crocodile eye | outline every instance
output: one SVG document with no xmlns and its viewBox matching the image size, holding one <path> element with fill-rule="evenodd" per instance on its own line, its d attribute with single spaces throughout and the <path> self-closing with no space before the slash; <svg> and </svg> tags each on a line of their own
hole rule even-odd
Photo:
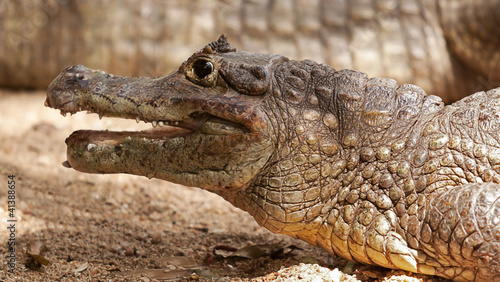
<svg viewBox="0 0 500 282">
<path fill-rule="evenodd" d="M 199 79 L 203 79 L 212 73 L 214 69 L 214 67 L 212 63 L 206 60 L 197 60 L 193 65 L 193 69 L 194 73 Z"/>
</svg>

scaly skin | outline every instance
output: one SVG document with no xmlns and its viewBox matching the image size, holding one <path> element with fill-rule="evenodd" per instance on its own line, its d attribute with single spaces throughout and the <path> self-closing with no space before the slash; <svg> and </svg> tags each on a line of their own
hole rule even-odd
<svg viewBox="0 0 500 282">
<path fill-rule="evenodd" d="M 66 69 L 51 83 L 45 105 L 70 113 L 85 110 L 103 115 L 143 120 L 158 125 L 171 124 L 140 132 L 76 131 L 68 139 L 68 166 L 88 173 L 131 173 L 203 188 L 218 194 L 236 206 L 250 213 L 259 224 L 273 231 L 299 238 L 347 259 L 380 266 L 445 277 L 456 280 L 479 281 L 500 279 L 500 119 L 500 89 L 477 93 L 446 107 L 439 97 L 428 94 L 415 85 L 398 85 L 394 79 L 370 78 L 362 72 L 347 70 L 337 71 L 328 66 L 310 61 L 293 61 L 282 56 L 235 52 L 222 37 L 190 57 L 175 73 L 157 78 L 138 77 L 132 78 L 119 77 L 77 66 Z"/>
<path fill-rule="evenodd" d="M 473 92 L 500 86 L 500 33 L 500 0 L 264 0 L 254 1 L 232 0 L 169 0 L 133 1 L 111 0 L 68 1 L 39 0 L 35 1 L 0 1 L 0 39 L 0 72 L 0 87 L 45 88 L 61 69 L 73 64 L 82 64 L 120 75 L 140 75 L 155 76 L 172 71 L 195 49 L 222 33 L 227 33 L 236 47 L 266 53 L 278 53 L 295 59 L 309 59 L 328 64 L 338 69 L 354 69 L 366 72 L 369 76 L 390 77 L 402 84 L 411 83 L 418 85 L 428 92 L 442 97 L 445 103 L 453 102 Z"/>
</svg>

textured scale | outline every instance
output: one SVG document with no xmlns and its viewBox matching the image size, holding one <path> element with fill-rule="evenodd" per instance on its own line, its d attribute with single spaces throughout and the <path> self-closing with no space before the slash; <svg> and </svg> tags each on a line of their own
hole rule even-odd
<svg viewBox="0 0 500 282">
<path fill-rule="evenodd" d="M 351 70 L 337 70 L 310 60 L 296 61 L 281 56 L 238 52 L 231 48 L 224 36 L 192 55 L 174 74 L 156 78 L 123 78 L 77 66 L 63 71 L 50 86 L 46 104 L 65 113 L 85 110 L 102 114 L 175 125 L 175 128 L 136 132 L 109 132 L 77 131 L 68 138 L 68 166 L 89 173 L 131 173 L 203 188 L 218 194 L 236 206 L 250 213 L 258 223 L 272 231 L 296 237 L 344 258 L 362 263 L 467 281 L 500 280 L 500 88 L 474 94 L 446 107 L 438 96 L 428 95 L 419 87 L 408 84 L 400 85 L 394 80 L 386 78 L 370 78 L 364 73 Z M 215 71 L 200 78 L 192 70 L 200 61 Z"/>
<path fill-rule="evenodd" d="M 500 166 L 493 164 L 500 161 L 497 127 L 499 105 L 491 105 L 500 95 L 500 91 L 481 92 L 445 108 L 440 98 L 430 95 L 414 85 L 398 85 L 395 80 L 383 78 L 368 78 L 364 73 L 348 70 L 339 71 L 308 61 L 291 61 L 276 67 L 275 73 L 276 82 L 269 107 L 276 118 L 275 125 L 280 135 L 279 140 L 290 140 L 280 148 L 268 173 L 258 179 L 255 186 L 238 193 L 237 197 L 246 198 L 250 192 L 251 205 L 243 205 L 262 225 L 275 232 L 289 234 L 350 260 L 455 279 L 480 280 L 500 271 L 500 199 Z M 474 266 L 478 263 L 483 266 L 483 270 L 461 268 L 466 265 Z M 275 115 L 276 111 L 294 112 L 292 115 Z M 462 140 L 461 131 L 467 136 L 480 138 Z M 478 220 L 484 225 L 474 227 L 469 225 Z M 466 119 L 457 119 L 457 115 L 465 115 Z M 481 193 L 485 199 L 476 199 Z"/>
</svg>

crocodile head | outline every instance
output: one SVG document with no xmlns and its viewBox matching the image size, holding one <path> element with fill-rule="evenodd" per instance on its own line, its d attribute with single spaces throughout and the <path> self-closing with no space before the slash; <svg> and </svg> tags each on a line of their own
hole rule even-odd
<svg viewBox="0 0 500 282">
<path fill-rule="evenodd" d="M 178 70 L 168 75 L 154 78 L 142 77 L 119 77 L 81 66 L 68 67 L 50 84 L 45 105 L 60 110 L 62 114 L 84 111 L 96 113 L 100 116 L 125 118 L 152 123 L 152 129 L 134 132 L 95 131 L 84 130 L 76 131 L 66 139 L 68 161 L 64 164 L 80 171 L 91 173 L 127 173 L 162 179 L 181 184 L 198 187 L 213 191 L 243 188 L 249 184 L 267 163 L 272 153 L 274 144 L 267 117 L 262 110 L 265 95 L 270 89 L 273 64 L 286 59 L 278 55 L 266 55 L 237 52 L 229 46 L 224 35 L 184 61 Z"/>
</svg>

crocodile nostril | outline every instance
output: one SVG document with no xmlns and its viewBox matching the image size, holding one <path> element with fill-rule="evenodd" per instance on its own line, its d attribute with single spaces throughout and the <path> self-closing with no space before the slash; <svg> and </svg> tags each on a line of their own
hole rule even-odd
<svg viewBox="0 0 500 282">
<path fill-rule="evenodd" d="M 86 67 L 82 65 L 73 65 L 75 66 L 71 66 L 65 69 L 64 72 L 65 73 L 68 75 L 75 75 L 86 74 L 91 70 Z"/>
</svg>

